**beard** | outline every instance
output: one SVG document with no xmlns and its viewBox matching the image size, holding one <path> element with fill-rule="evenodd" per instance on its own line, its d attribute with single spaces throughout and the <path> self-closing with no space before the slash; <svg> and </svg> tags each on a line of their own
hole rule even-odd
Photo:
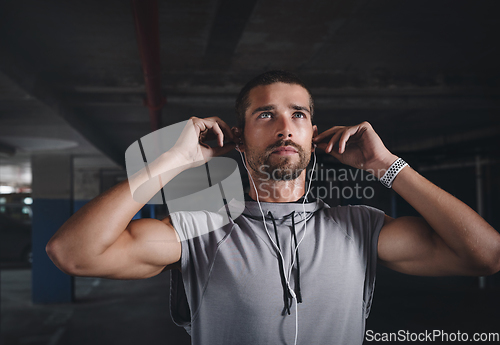
<svg viewBox="0 0 500 345">
<path fill-rule="evenodd" d="M 251 150 L 247 150 L 247 160 L 248 164 L 261 180 L 288 181 L 297 179 L 310 162 L 310 153 L 307 152 L 301 147 L 290 140 L 283 141 L 280 141 L 266 148 L 264 155 Z M 290 156 L 277 157 L 277 162 L 271 163 L 271 158 L 273 151 L 282 146 L 290 146 L 296 149 L 298 153 L 299 159 L 294 161 L 294 155 Z"/>
</svg>

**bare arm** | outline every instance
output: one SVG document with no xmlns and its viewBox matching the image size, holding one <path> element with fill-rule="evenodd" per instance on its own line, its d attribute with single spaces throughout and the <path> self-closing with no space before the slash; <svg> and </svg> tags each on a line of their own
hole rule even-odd
<svg viewBox="0 0 500 345">
<path fill-rule="evenodd" d="M 418 275 L 481 275 L 492 274 L 500 270 L 500 234 L 475 212 L 461 201 L 436 186 L 409 167 L 405 167 L 398 175 L 393 184 L 393 189 L 417 210 L 424 218 L 404 217 L 393 219 L 387 216 L 378 240 L 378 255 L 381 263 L 399 272 Z M 319 148 L 335 157 L 343 163 L 372 172 L 379 178 L 397 158 L 387 150 L 369 123 L 365 122 L 356 126 L 346 127 L 341 126 L 333 127 L 314 138 Z"/>
<path fill-rule="evenodd" d="M 119 279 L 137 279 L 151 277 L 161 272 L 165 267 L 178 261 L 180 257 L 180 243 L 174 230 L 168 218 L 163 221 L 152 219 L 130 220 L 143 206 L 132 199 L 128 181 L 123 181 L 87 204 L 70 218 L 51 239 L 47 245 L 46 249 L 49 256 L 56 265 L 65 273 L 78 276 L 92 276 Z"/>
<path fill-rule="evenodd" d="M 379 239 L 379 257 L 382 263 L 390 268 L 405 273 L 420 275 L 487 275 L 495 273 L 500 270 L 500 234 L 494 229 L 481 217 L 467 205 L 448 193 L 436 186 L 409 167 L 405 167 L 398 175 L 393 184 L 393 189 L 415 208 L 425 218 L 403 217 L 387 221 L 381 231 Z"/>
<path fill-rule="evenodd" d="M 48 243 L 46 249 L 49 256 L 60 269 L 68 274 L 82 276 L 94 276 L 118 279 L 137 279 L 151 277 L 166 269 L 175 267 L 180 258 L 181 246 L 176 232 L 171 224 L 169 216 L 165 220 L 145 219 L 131 221 L 132 217 L 143 207 L 145 202 L 155 195 L 158 190 L 180 172 L 192 166 L 199 165 L 214 156 L 223 154 L 234 148 L 234 144 L 223 144 L 224 134 L 232 140 L 232 134 L 227 124 L 217 118 L 199 119 L 193 117 L 173 149 L 165 153 L 149 166 L 150 176 L 160 176 L 154 183 L 146 183 L 150 180 L 146 171 L 141 171 L 129 179 L 117 185 L 88 203 L 64 223 Z M 216 137 L 220 146 L 212 148 L 200 142 L 204 139 L 209 140 Z M 130 186 L 135 191 L 140 191 L 140 202 L 133 199 Z"/>
</svg>

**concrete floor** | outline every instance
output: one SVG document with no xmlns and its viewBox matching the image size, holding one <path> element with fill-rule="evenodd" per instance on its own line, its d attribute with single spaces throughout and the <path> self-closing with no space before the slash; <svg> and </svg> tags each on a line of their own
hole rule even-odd
<svg viewBox="0 0 500 345">
<path fill-rule="evenodd" d="M 499 339 L 495 344 L 500 344 L 500 273 L 487 277 L 486 289 L 478 289 L 478 277 L 423 277 L 411 276 L 395 272 L 379 265 L 377 269 L 377 281 L 372 308 L 365 329 L 380 333 L 386 333 L 402 331 L 416 334 L 437 331 L 448 333 L 452 337 L 451 333 L 466 333 L 471 339 L 475 333 L 492 333 L 489 339 Z M 412 342 L 387 342 L 391 344 L 407 344 Z M 438 336 L 432 343 L 443 343 Z M 494 342 L 474 342 L 474 344 L 488 344 Z M 375 343 L 365 341 L 365 345 Z"/>
<path fill-rule="evenodd" d="M 185 331 L 172 323 L 169 312 L 169 273 L 163 273 L 148 280 L 124 281 L 90 278 L 75 278 L 75 304 L 33 305 L 31 301 L 31 270 L 15 268 L 1 270 L 1 345 L 29 344 L 34 345 L 81 345 L 85 344 L 100 345 L 174 344 L 179 345 L 190 344 L 190 338 Z"/>
<path fill-rule="evenodd" d="M 186 332 L 172 323 L 168 310 L 169 274 L 165 273 L 147 280 L 124 281 L 90 278 L 75 278 L 75 304 L 33 305 L 31 301 L 31 272 L 29 268 L 10 267 L 1 270 L 1 345 L 31 344 L 36 345 L 77 345 L 90 344 L 94 345 L 163 344 L 189 345 L 190 339 Z M 387 271 L 380 270 L 372 310 L 366 329 L 376 332 L 397 332 L 404 329 L 414 333 L 437 330 L 449 332 L 467 332 L 471 337 L 474 332 L 500 333 L 500 288 L 495 285 L 481 291 L 473 285 L 464 288 L 462 280 L 446 279 L 447 286 L 435 287 L 436 279 L 392 275 L 390 280 L 386 279 Z"/>
</svg>

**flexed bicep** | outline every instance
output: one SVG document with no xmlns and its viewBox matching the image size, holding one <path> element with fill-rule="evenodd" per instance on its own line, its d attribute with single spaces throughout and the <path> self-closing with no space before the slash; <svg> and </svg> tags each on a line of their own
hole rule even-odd
<svg viewBox="0 0 500 345">
<path fill-rule="evenodd" d="M 65 268 L 66 273 L 77 276 L 89 276 L 113 279 L 139 279 L 148 278 L 157 275 L 167 268 L 171 267 L 180 260 L 181 246 L 178 235 L 168 219 L 163 221 L 145 218 L 132 221 L 112 245 L 99 255 L 87 259 L 84 265 L 76 265 Z"/>
<path fill-rule="evenodd" d="M 423 218 L 417 217 L 402 217 L 394 219 L 390 217 L 386 216 L 385 222 L 379 236 L 378 247 L 378 255 L 380 263 L 387 267 L 399 272 L 407 274 L 425 276 L 464 275 L 474 275 L 474 271 L 471 268 L 468 262 L 460 258 L 429 225 Z"/>
</svg>

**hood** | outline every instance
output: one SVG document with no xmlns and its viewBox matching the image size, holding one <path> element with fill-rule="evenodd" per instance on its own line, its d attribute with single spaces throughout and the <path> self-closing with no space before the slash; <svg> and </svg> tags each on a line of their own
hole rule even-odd
<svg viewBox="0 0 500 345">
<path fill-rule="evenodd" d="M 294 221 L 296 225 L 311 217 L 316 211 L 329 207 L 322 200 L 318 199 L 310 202 L 305 202 L 304 204 L 295 202 L 287 203 L 260 202 L 266 221 L 272 224 L 272 220 L 268 213 L 270 211 L 274 217 L 277 225 L 292 225 L 292 213 L 294 216 Z M 259 208 L 259 204 L 255 201 L 245 201 L 245 207 L 242 214 L 250 218 L 262 220 L 262 215 Z M 305 210 L 305 218 L 304 215 L 304 208 Z"/>
</svg>

